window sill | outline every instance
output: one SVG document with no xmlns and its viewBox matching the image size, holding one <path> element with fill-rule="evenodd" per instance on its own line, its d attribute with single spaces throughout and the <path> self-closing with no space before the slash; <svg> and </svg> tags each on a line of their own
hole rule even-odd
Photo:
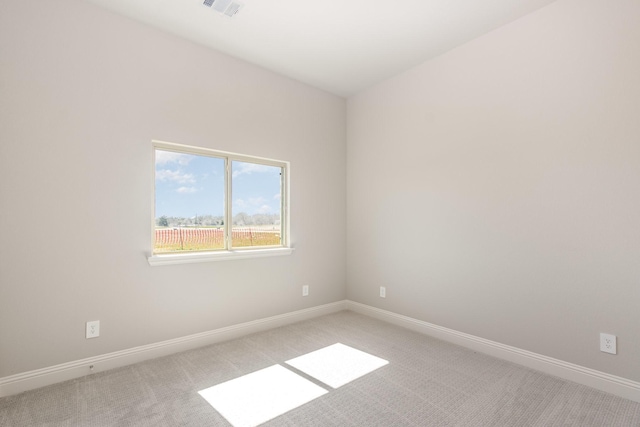
<svg viewBox="0 0 640 427">
<path fill-rule="evenodd" d="M 148 261 L 151 266 L 156 266 L 178 264 L 194 263 L 243 259 L 289 255 L 293 252 L 293 248 L 269 248 L 267 249 L 261 249 L 239 250 L 210 252 L 188 253 L 178 253 L 153 255 L 148 257 Z"/>
</svg>

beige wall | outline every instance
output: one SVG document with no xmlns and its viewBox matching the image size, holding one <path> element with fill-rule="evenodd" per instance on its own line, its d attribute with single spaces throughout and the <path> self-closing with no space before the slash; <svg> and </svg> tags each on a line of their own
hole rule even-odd
<svg viewBox="0 0 640 427">
<path fill-rule="evenodd" d="M 349 99 L 346 117 L 344 100 L 135 23 L 78 0 L 36 3 L 8 0 L 0 4 L 0 377 L 138 346 L 348 298 L 416 318 L 634 380 L 639 381 L 640 291 L 640 121 L 637 117 L 640 105 L 640 4 L 635 1 L 560 1 Z M 152 197 L 151 138 L 292 161 L 292 239 L 296 250 L 292 256 L 151 268 L 147 263 Z M 620 354 L 613 356 L 598 352 L 598 332 L 618 334 Z M 85 340 L 84 321 L 101 319 L 101 338 Z M 299 297 L 302 284 L 312 286 L 309 298 Z M 387 286 L 387 299 L 376 297 L 381 285 Z M 348 121 L 348 144 L 345 160 L 345 125 Z M 345 208 L 345 167 L 349 203 Z"/>
<path fill-rule="evenodd" d="M 453 329 L 637 381 L 640 377 L 640 148 L 640 2 L 634 0 L 600 1 L 562 0 L 348 99 L 347 168 L 348 298 Z M 617 334 L 619 355 L 613 356 L 599 352 L 599 332 Z M 378 286 L 387 286 L 387 299 L 378 298 Z"/>
<path fill-rule="evenodd" d="M 155 30 L 103 10 L 91 4 L 73 0 L 38 3 L 10 0 L 0 4 L 0 377 L 178 337 L 345 299 L 345 100 Z M 157 139 L 291 161 L 291 237 L 295 250 L 292 256 L 159 267 L 148 266 L 153 185 L 151 139 Z M 84 322 L 97 319 L 101 320 L 101 338 L 85 340 Z M 311 286 L 311 296 L 301 298 L 301 285 Z"/>
</svg>

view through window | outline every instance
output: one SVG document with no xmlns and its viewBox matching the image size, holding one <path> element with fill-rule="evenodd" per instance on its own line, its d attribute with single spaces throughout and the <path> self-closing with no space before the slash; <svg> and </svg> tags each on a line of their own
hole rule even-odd
<svg viewBox="0 0 640 427">
<path fill-rule="evenodd" d="M 287 163 L 283 162 L 181 145 L 154 142 L 155 162 L 154 254 L 205 251 L 228 250 L 236 248 L 278 247 L 286 246 L 285 228 L 286 184 Z"/>
</svg>

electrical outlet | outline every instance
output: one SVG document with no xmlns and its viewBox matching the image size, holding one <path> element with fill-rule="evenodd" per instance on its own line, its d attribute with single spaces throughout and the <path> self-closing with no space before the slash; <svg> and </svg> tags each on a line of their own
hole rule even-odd
<svg viewBox="0 0 640 427">
<path fill-rule="evenodd" d="M 612 354 L 617 354 L 617 340 L 616 336 L 611 334 L 601 333 L 600 336 L 600 351 Z"/>
<path fill-rule="evenodd" d="M 309 286 L 307 285 L 303 285 L 302 290 L 302 296 L 308 296 L 309 294 Z"/>
<path fill-rule="evenodd" d="M 98 337 L 100 333 L 100 324 L 99 320 L 95 321 L 90 321 L 86 323 L 86 339 Z"/>
<path fill-rule="evenodd" d="M 386 287 L 381 286 L 380 289 L 380 297 L 382 298 L 386 298 Z"/>
</svg>

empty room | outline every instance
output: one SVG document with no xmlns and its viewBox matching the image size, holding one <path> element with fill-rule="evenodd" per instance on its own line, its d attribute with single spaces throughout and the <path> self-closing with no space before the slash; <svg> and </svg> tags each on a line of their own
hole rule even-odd
<svg viewBox="0 0 640 427">
<path fill-rule="evenodd" d="M 640 0 L 426 0 L 315 2 L 300 0 L 60 0 L 54 2 L 0 1 L 0 426 L 640 426 Z"/>
</svg>

